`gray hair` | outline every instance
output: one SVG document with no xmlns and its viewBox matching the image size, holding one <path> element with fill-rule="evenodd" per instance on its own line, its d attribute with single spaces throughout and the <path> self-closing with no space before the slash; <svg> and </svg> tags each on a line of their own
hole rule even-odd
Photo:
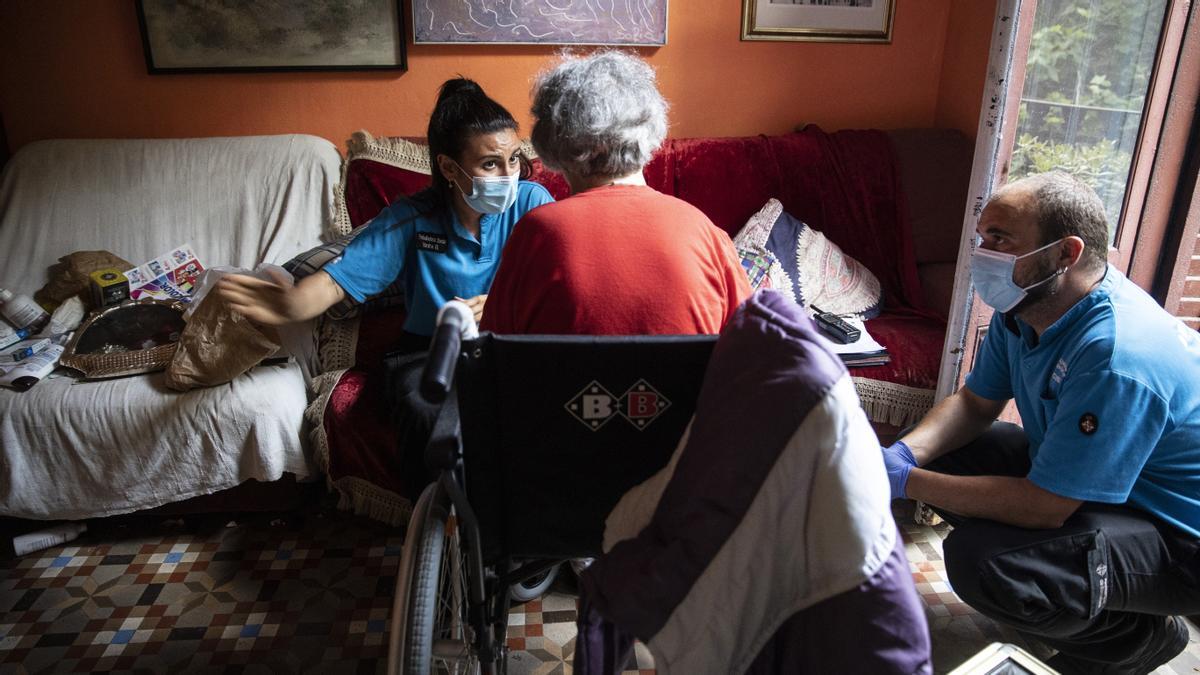
<svg viewBox="0 0 1200 675">
<path fill-rule="evenodd" d="M 1101 267 L 1106 266 L 1110 232 L 1104 204 L 1093 188 L 1078 178 L 1063 171 L 1053 171 L 1030 176 L 1008 184 L 992 195 L 989 203 L 1007 192 L 1020 190 L 1034 195 L 1034 205 L 1042 246 L 1069 236 L 1080 236 L 1086 246 L 1081 260 L 1090 267 Z"/>
<path fill-rule="evenodd" d="M 602 51 L 586 57 L 565 56 L 556 67 L 540 75 L 535 85 L 531 112 L 536 119 L 531 140 L 538 155 L 549 168 L 577 176 L 621 177 L 639 171 L 647 164 L 666 136 L 668 104 L 657 89 L 654 69 L 642 59 L 617 51 Z"/>
</svg>

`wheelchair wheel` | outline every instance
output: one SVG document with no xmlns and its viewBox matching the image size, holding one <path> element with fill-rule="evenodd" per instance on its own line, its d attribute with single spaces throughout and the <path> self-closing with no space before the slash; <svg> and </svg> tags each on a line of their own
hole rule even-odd
<svg viewBox="0 0 1200 675">
<path fill-rule="evenodd" d="M 407 607 L 403 626 L 398 627 L 401 635 L 400 650 L 396 664 L 400 673 L 412 674 L 442 673 L 475 675 L 481 671 L 474 633 L 467 616 L 468 600 L 466 582 L 467 558 L 449 499 L 437 483 L 427 486 L 419 501 L 407 534 L 406 547 L 413 547 L 409 581 L 398 580 L 397 593 L 407 590 Z"/>
<path fill-rule="evenodd" d="M 536 599 L 549 590 L 559 573 L 561 565 L 556 565 L 540 573 L 511 585 L 509 589 L 509 594 L 512 601 L 518 603 L 524 603 Z M 511 567 L 516 568 L 516 562 Z"/>
</svg>

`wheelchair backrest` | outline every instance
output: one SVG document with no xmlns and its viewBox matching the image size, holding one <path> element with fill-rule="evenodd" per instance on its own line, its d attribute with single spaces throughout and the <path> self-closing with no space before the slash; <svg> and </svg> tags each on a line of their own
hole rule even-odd
<svg viewBox="0 0 1200 675">
<path fill-rule="evenodd" d="M 486 334 L 463 343 L 456 378 L 464 451 L 464 470 L 468 496 L 479 518 L 486 559 L 506 555 L 522 557 L 575 557 L 599 552 L 605 518 L 622 494 L 666 465 L 693 414 L 716 336 L 504 336 Z"/>
</svg>

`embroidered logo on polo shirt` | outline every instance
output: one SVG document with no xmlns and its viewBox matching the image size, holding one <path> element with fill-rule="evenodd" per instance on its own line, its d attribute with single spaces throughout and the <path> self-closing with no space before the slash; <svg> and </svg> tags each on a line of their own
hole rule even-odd
<svg viewBox="0 0 1200 675">
<path fill-rule="evenodd" d="M 416 232 L 418 249 L 439 253 L 445 253 L 448 249 L 448 239 L 444 236 L 433 233 L 425 232 Z"/>
<path fill-rule="evenodd" d="M 1081 432 L 1086 435 L 1092 435 L 1098 430 L 1098 418 L 1094 414 L 1090 413 L 1085 413 L 1080 417 L 1078 425 Z"/>
<path fill-rule="evenodd" d="M 1060 385 L 1067 375 L 1068 367 L 1065 359 L 1060 359 L 1056 364 L 1052 373 L 1051 378 L 1052 382 Z"/>
</svg>

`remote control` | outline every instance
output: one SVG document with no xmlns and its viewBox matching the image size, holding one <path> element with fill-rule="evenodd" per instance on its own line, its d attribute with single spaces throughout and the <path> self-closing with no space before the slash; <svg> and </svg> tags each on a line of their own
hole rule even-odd
<svg viewBox="0 0 1200 675">
<path fill-rule="evenodd" d="M 837 315 L 823 311 L 813 305 L 815 321 L 832 340 L 841 344 L 849 344 L 859 339 L 860 331 Z"/>
</svg>

